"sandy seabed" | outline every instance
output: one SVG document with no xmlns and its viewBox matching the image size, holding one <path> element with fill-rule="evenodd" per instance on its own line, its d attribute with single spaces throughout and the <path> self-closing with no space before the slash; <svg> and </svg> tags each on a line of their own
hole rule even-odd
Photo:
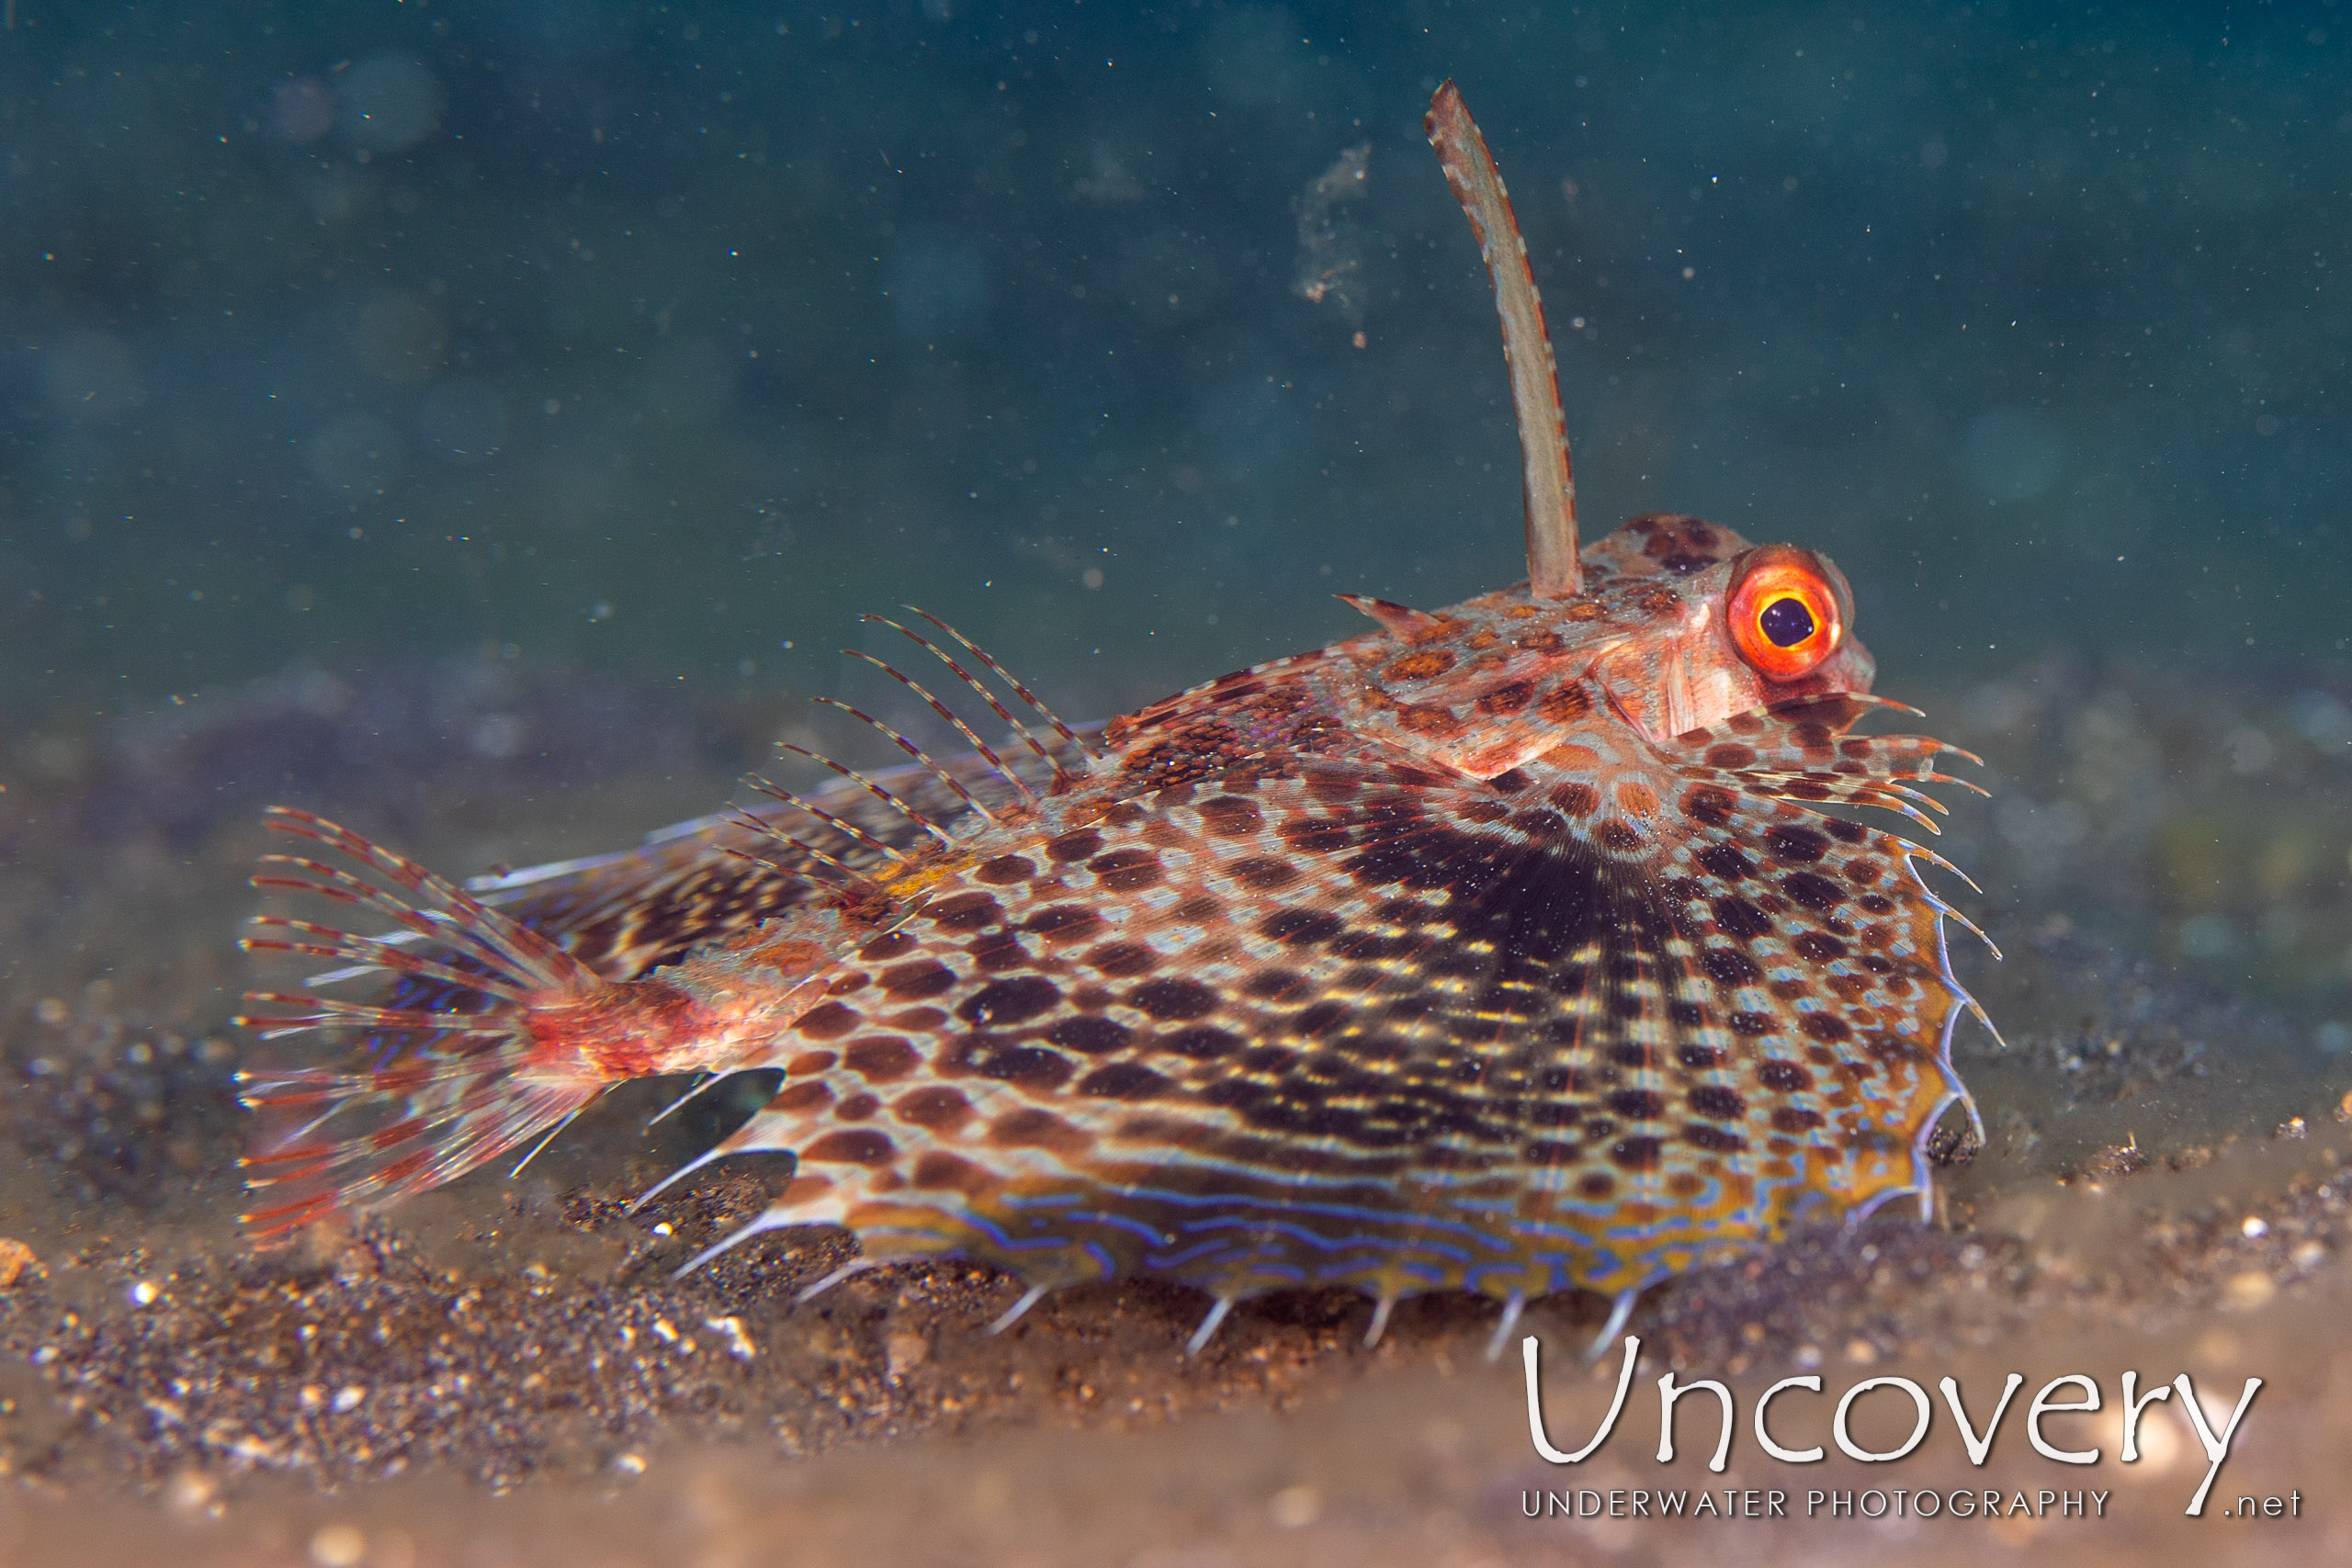
<svg viewBox="0 0 2352 1568">
<path fill-rule="evenodd" d="M 1181 1354 L 1203 1298 L 1146 1280 L 1059 1292 L 997 1338 L 982 1330 L 1018 1293 L 1001 1275 L 954 1262 L 876 1270 L 799 1306 L 793 1292 L 850 1255 L 838 1235 L 768 1235 L 681 1281 L 672 1268 L 763 1205 L 771 1170 L 729 1167 L 638 1216 L 626 1201 L 717 1132 L 710 1119 L 642 1133 L 664 1085 L 619 1092 L 514 1182 L 487 1172 L 294 1256 L 253 1258 L 235 1235 L 234 932 L 259 838 L 243 784 L 101 833 L 82 806 L 199 788 L 189 773 L 236 716 L 117 755 L 107 742 L 1 795 L 12 859 L 6 1128 L 18 1154 L 0 1169 L 0 1228 L 35 1256 L 0 1299 L 0 1562 L 370 1564 L 1107 1563 L 1160 1568 L 1280 1563 L 1672 1563 L 1735 1552 L 1741 1562 L 2311 1562 L 2352 1560 L 2352 1174 L 2346 1065 L 2309 1014 L 2329 983 L 2294 953 L 2343 951 L 2342 763 L 2297 752 L 2293 705 L 2252 684 L 2165 711 L 2232 716 L 2227 737 L 2134 728 L 2132 681 L 2055 679 L 2045 670 L 1952 698 L 1941 732 L 2005 763 L 1992 784 L 2035 810 L 1962 807 L 1947 848 L 1985 881 L 1984 919 L 2008 959 L 1962 964 L 2009 1044 L 1964 1032 L 1960 1055 L 1989 1136 L 1949 1144 L 1934 1224 L 1903 1213 L 1812 1235 L 1654 1292 L 1632 1322 L 1645 1353 L 1616 1432 L 1586 1463 L 1547 1464 L 1532 1445 L 1519 1356 L 1486 1361 L 1494 1303 L 1455 1296 L 1405 1303 L 1377 1350 L 1362 1348 L 1370 1303 L 1340 1292 L 1245 1303 L 1196 1360 Z M 345 809 L 452 872 L 611 846 L 726 795 L 724 766 L 694 762 L 500 791 L 495 775 L 401 779 Z M 1782 1393 L 1772 1424 L 1787 1445 L 1826 1444 L 1835 1396 L 1869 1377 L 1909 1377 L 1936 1401 L 1927 1438 L 1899 1461 L 1784 1463 L 1763 1453 L 1749 1420 L 1768 1386 L 1810 1373 L 1827 1392 Z M 1607 1409 L 1618 1358 L 1579 1365 L 1602 1303 L 1569 1296 L 1531 1308 L 1555 1440 L 1578 1446 Z M 2142 1417 L 2139 1462 L 2119 1463 L 2118 1382 L 2128 1368 L 2144 1389 L 2188 1372 L 2222 1424 L 2247 1377 L 2263 1378 L 2199 1518 L 2184 1516 L 2209 1464 L 2169 1403 Z M 2247 757 L 2246 724 L 2275 733 L 2246 888 L 2182 902 L 2207 822 L 2243 832 L 2245 769 L 2177 759 Z M 2237 898 L 2297 913 L 2257 986 L 2232 995 L 2191 973 Z M 1674 1463 L 1657 1461 L 1658 1375 L 1722 1380 L 1740 1415 L 1726 1470 L 1713 1473 L 1714 1397 L 1682 1402 Z M 2036 1390 L 2070 1372 L 2097 1382 L 2101 1410 L 2045 1418 L 2046 1438 L 2102 1454 L 2085 1467 L 2040 1457 L 2023 1428 Z M 2011 1371 L 2026 1379 L 1984 1467 L 1972 1466 L 1936 1382 L 1954 1377 L 1981 1422 Z M 2073 793 L 2086 733 L 2104 757 L 2141 758 L 2129 812 Z M 1891 1386 L 1855 1408 L 1858 1446 L 1899 1447 L 1914 1415 Z M 1661 1490 L 1712 1512 L 1662 1519 Z"/>
</svg>

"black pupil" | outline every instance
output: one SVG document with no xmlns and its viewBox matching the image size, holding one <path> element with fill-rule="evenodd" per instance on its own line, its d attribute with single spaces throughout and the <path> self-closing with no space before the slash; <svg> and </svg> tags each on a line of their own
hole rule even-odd
<svg viewBox="0 0 2352 1568">
<path fill-rule="evenodd" d="M 1796 646 L 1814 635 L 1817 626 L 1813 616 L 1802 601 L 1792 597 L 1783 597 L 1775 600 L 1764 607 L 1758 617 L 1758 624 L 1766 637 L 1777 647 L 1785 649 Z"/>
</svg>

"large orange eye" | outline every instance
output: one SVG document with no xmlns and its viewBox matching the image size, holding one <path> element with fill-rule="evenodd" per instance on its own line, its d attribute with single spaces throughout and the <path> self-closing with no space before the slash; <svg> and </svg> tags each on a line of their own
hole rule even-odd
<svg viewBox="0 0 2352 1568">
<path fill-rule="evenodd" d="M 1787 546 L 1767 546 L 1752 551 L 1735 578 L 1727 604 L 1729 627 L 1737 651 L 1758 673 L 1773 682 L 1792 682 L 1812 672 L 1839 648 L 1845 628 L 1847 597 L 1834 570 L 1811 552 Z"/>
</svg>

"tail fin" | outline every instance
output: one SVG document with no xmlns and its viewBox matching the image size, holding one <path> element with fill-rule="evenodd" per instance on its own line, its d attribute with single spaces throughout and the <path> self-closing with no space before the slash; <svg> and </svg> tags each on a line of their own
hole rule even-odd
<svg viewBox="0 0 2352 1568">
<path fill-rule="evenodd" d="M 609 1009 L 624 987 L 604 980 L 551 942 L 405 858 L 310 813 L 272 807 L 266 827 L 334 849 L 400 892 L 300 854 L 266 856 L 254 886 L 302 892 L 368 911 L 397 930 L 374 938 L 298 919 L 263 915 L 244 948 L 338 960 L 350 966 L 312 979 L 318 986 L 386 971 L 438 996 L 436 1007 L 377 1006 L 306 993 L 254 992 L 248 1004 L 287 1010 L 239 1018 L 266 1041 L 314 1031 L 350 1032 L 363 1038 L 357 1070 L 262 1069 L 241 1074 L 243 1100 L 259 1119 L 244 1166 L 255 1203 L 243 1217 L 258 1246 L 280 1245 L 308 1223 L 339 1213 L 365 1213 L 445 1183 L 535 1138 L 550 1137 L 618 1077 L 577 1053 L 549 1053 L 535 1020 L 583 1008 Z"/>
</svg>

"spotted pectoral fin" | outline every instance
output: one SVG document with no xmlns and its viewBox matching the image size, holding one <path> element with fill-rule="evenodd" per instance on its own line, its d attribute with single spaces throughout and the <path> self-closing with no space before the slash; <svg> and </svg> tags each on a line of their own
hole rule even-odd
<svg viewBox="0 0 2352 1568">
<path fill-rule="evenodd" d="M 1661 753 L 1679 761 L 1703 761 L 1712 766 L 1835 770 L 1857 776 L 1928 777 L 1936 756 L 1952 757 L 1982 765 L 1974 753 L 1930 737 L 1914 735 L 1855 736 L 1850 731 L 1863 719 L 1883 712 L 1918 717 L 1918 709 L 1869 694 L 1848 692 L 1804 696 L 1736 714 L 1713 725 L 1676 735 L 1657 745 Z"/>
<path fill-rule="evenodd" d="M 1213 1140 L 1265 1151 L 1241 1167 L 1295 1173 L 1282 1196 L 1228 1204 L 1219 1243 L 1185 1265 L 1221 1295 L 1283 1278 L 1344 1280 L 1384 1295 L 1443 1284 L 1531 1296 L 1575 1283 L 1618 1291 L 1754 1241 L 1815 1202 L 1849 1213 L 1921 1182 L 1924 1130 L 1960 1092 L 1949 1068 L 1945 1030 L 1965 1000 L 1944 961 L 1940 901 L 1917 878 L 1909 844 L 1793 804 L 1713 786 L 1694 792 L 1670 770 L 1637 763 L 1602 774 L 1536 763 L 1511 791 L 1445 782 L 1401 791 L 1376 782 L 1292 799 L 1281 829 L 1288 885 L 1237 923 L 1250 932 L 1192 1028 L 1224 1035 L 1224 1051 L 1175 1053 L 1166 1031 L 1134 1042 L 1126 1059 L 1225 1112 Z M 1389 1160 L 1381 1197 L 1332 1206 L 1318 1179 L 1361 1175 Z M 1339 1238 L 1301 1216 L 1329 1212 L 1349 1230 Z M 1200 1161 L 1232 1192 L 1235 1174 Z"/>
<path fill-rule="evenodd" d="M 876 1257 L 964 1251 L 1050 1283 L 1148 1269 L 1238 1295 L 1298 1282 L 1369 1279 L 1382 1253 L 1378 1225 L 1415 1201 L 1406 1156 L 1391 1146 L 1319 1148 L 1313 1129 L 1256 1130 L 1232 1110 L 1233 1070 L 1277 1057 L 1288 993 L 1306 984 L 1280 970 L 1279 956 L 1363 896 L 1319 843 L 1333 824 L 1400 811 L 1412 794 L 1452 782 L 1429 767 L 1401 761 L 1320 765 L 1295 778 L 1241 777 L 1165 792 L 979 864 L 863 954 L 868 984 L 797 1028 L 785 1086 L 773 1101 L 709 1157 L 758 1150 L 793 1151 L 798 1166 L 763 1224 L 847 1224 Z M 1324 1250 L 1305 1260 L 1291 1256 L 1311 1233 Z"/>
<path fill-rule="evenodd" d="M 1900 836 L 1823 812 L 1815 796 L 1761 786 L 1749 770 L 1693 781 L 1686 769 L 1673 805 L 1680 818 L 1667 886 L 1680 932 L 1699 944 L 1693 962 L 1713 988 L 1710 1014 L 1736 1036 L 1760 1089 L 1787 1091 L 1770 1103 L 1772 1132 L 1828 1157 L 1833 1179 L 1806 1186 L 1843 1192 L 1842 1207 L 1864 1212 L 1894 1192 L 1927 1193 L 1926 1136 L 1949 1107 L 1972 1104 L 1951 1063 L 1951 1030 L 1963 1010 L 1985 1018 L 1952 971 L 1942 924 L 1949 917 L 1973 930 L 1927 882 L 1925 871 L 1950 863 Z M 1839 801 L 1887 806 L 1857 795 Z"/>
<path fill-rule="evenodd" d="M 1939 903 L 1909 872 L 1909 845 L 1809 810 L 1638 762 L 1606 777 L 1541 763 L 1501 788 L 1410 767 L 1338 766 L 1193 785 L 988 863 L 990 886 L 946 894 L 862 958 L 873 980 L 808 1043 L 781 1095 L 726 1146 L 797 1152 L 795 1179 L 763 1224 L 845 1224 L 874 1255 L 975 1254 L 1042 1283 L 1148 1270 L 1234 1299 L 1295 1284 L 1351 1284 L 1383 1299 L 1448 1287 L 1529 1296 L 1577 1285 L 1614 1292 L 1755 1242 L 1813 1202 L 1849 1212 L 1919 1181 L 1919 1137 L 1957 1088 L 1942 1064 L 1941 1032 L 1960 996 L 1942 964 Z"/>
<path fill-rule="evenodd" d="M 1917 1139 L 1958 1090 L 1944 1061 L 1944 1027 L 1964 1000 L 1943 962 L 1939 902 L 1912 874 L 1910 845 L 1804 807 L 1716 788 L 1692 797 L 1665 768 L 1620 767 L 1609 777 L 1536 763 L 1515 793 L 1438 788 L 1408 802 L 1374 792 L 1294 834 L 1349 882 L 1352 896 L 1271 914 L 1295 1010 L 1252 1019 L 1246 1032 L 1280 1041 L 1290 1057 L 1202 1088 L 1254 1130 L 1295 1130 L 1323 1149 L 1395 1148 L 1406 1154 L 1396 1223 L 1456 1249 L 1466 1232 L 1508 1249 L 1502 1256 L 1464 1255 L 1447 1282 L 1532 1295 L 1573 1282 L 1614 1292 L 1753 1241 L 1815 1201 L 1849 1210 L 1920 1181 Z M 1261 973 L 1242 988 L 1286 983 Z"/>
<path fill-rule="evenodd" d="M 1901 813 L 1930 833 L 1941 831 L 1934 818 L 1947 808 L 1919 786 L 1951 784 L 1982 794 L 1982 786 L 1939 771 L 1946 759 L 1982 763 L 1973 753 L 1922 735 L 1852 735 L 1852 726 L 1876 711 L 1914 712 L 1901 705 L 1859 693 L 1802 698 L 1732 716 L 1718 724 L 1673 737 L 1654 749 L 1687 783 L 1716 783 L 1761 797 L 1816 806 L 1872 806 Z"/>
</svg>

